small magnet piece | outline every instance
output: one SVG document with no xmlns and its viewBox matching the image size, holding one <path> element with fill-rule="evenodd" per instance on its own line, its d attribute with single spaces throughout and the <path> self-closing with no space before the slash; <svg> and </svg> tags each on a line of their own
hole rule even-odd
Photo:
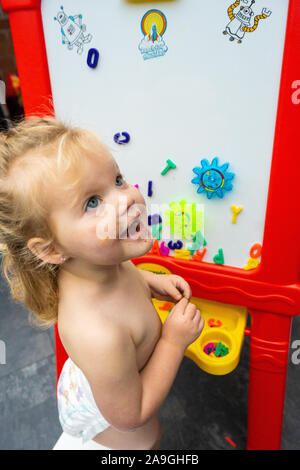
<svg viewBox="0 0 300 470">
<path fill-rule="evenodd" d="M 99 56 L 99 52 L 98 50 L 94 48 L 90 48 L 88 52 L 87 59 L 87 63 L 90 68 L 96 68 L 97 64 L 98 64 Z"/>
<path fill-rule="evenodd" d="M 209 355 L 210 353 L 215 351 L 216 349 L 216 348 L 213 342 L 209 343 L 205 346 L 203 350 L 205 353 L 205 354 Z"/>
<path fill-rule="evenodd" d="M 159 224 L 152 224 L 152 238 L 157 238 L 155 239 L 160 240 L 160 231 L 162 230 L 162 226 L 161 224 L 157 225 Z"/>
<path fill-rule="evenodd" d="M 237 444 L 232 441 L 228 436 L 225 436 L 225 439 L 234 447 L 238 446 L 237 445 Z"/>
<path fill-rule="evenodd" d="M 165 246 L 165 242 L 163 240 L 160 245 L 160 254 L 164 256 L 168 256 L 169 255 L 169 251 L 170 251 L 168 247 Z"/>
<path fill-rule="evenodd" d="M 190 257 L 191 255 L 189 250 L 183 249 L 175 249 L 174 252 L 174 256 L 175 258 L 184 259 L 190 259 Z"/>
<path fill-rule="evenodd" d="M 207 243 L 201 232 L 202 231 L 197 231 L 193 236 L 193 241 L 196 242 L 201 245 L 205 246 Z"/>
<path fill-rule="evenodd" d="M 170 211 L 170 223 L 171 233 L 174 234 L 174 211 Z"/>
<path fill-rule="evenodd" d="M 207 248 L 203 248 L 203 250 L 201 252 L 199 251 L 198 250 L 195 255 L 194 253 L 192 257 L 193 260 L 201 262 L 207 250 L 205 249 Z"/>
<path fill-rule="evenodd" d="M 172 310 L 172 304 L 170 302 L 166 302 L 162 305 L 164 306 L 159 307 L 160 310 L 169 310 L 171 308 Z"/>
<path fill-rule="evenodd" d="M 208 325 L 211 327 L 220 327 L 222 326 L 222 322 L 220 320 L 212 318 L 211 317 L 208 321 Z"/>
<path fill-rule="evenodd" d="M 148 184 L 148 196 L 151 197 L 153 193 L 152 188 L 152 181 L 149 181 Z"/>
<path fill-rule="evenodd" d="M 218 254 L 215 255 L 213 259 L 213 260 L 216 264 L 220 264 L 220 265 L 224 264 L 224 257 L 222 248 L 221 247 L 218 251 Z"/>
<path fill-rule="evenodd" d="M 121 133 L 116 133 L 114 136 L 114 141 L 118 144 L 124 144 L 129 142 L 130 140 L 130 136 L 127 132 L 123 132 L 120 134 Z"/>
<path fill-rule="evenodd" d="M 169 159 L 168 158 L 166 162 L 167 164 L 167 165 L 163 171 L 161 173 L 161 175 L 167 174 L 165 173 L 170 169 L 174 169 L 176 168 L 176 164 Z"/>
<path fill-rule="evenodd" d="M 233 211 L 232 223 L 236 223 L 237 217 L 237 215 L 241 212 L 243 208 L 242 206 L 238 207 L 237 207 L 233 205 L 231 205 L 232 213 Z"/>
<path fill-rule="evenodd" d="M 261 256 L 261 252 L 262 246 L 258 243 L 256 243 L 251 247 L 250 252 L 250 257 L 253 258 L 259 258 L 257 257 Z"/>
<path fill-rule="evenodd" d="M 226 163 L 219 165 L 218 161 L 218 157 L 215 157 L 211 163 L 206 159 L 201 159 L 201 167 L 194 167 L 193 171 L 197 176 L 190 181 L 193 183 L 199 185 L 197 192 L 199 194 L 203 193 L 210 199 L 215 196 L 222 198 L 224 197 L 225 193 L 232 190 L 233 186 L 231 182 L 235 175 L 226 171 L 229 166 L 229 163 Z"/>
<path fill-rule="evenodd" d="M 200 231 L 198 231 L 194 234 L 193 235 L 193 242 L 192 247 L 190 247 L 186 248 L 194 252 L 195 250 L 199 250 L 199 249 L 202 244 L 204 245 L 208 244 L 207 243 Z"/>
<path fill-rule="evenodd" d="M 157 239 L 155 239 L 151 250 L 150 253 L 150 254 L 155 255 L 160 255 L 160 249 L 159 244 Z"/>
<path fill-rule="evenodd" d="M 160 215 L 158 214 L 154 214 L 152 215 L 148 215 L 148 225 L 152 225 L 160 223 L 162 223 L 162 219 Z"/>
<path fill-rule="evenodd" d="M 196 232 L 196 203 L 193 203 L 192 206 L 192 231 L 195 232 Z"/>
<path fill-rule="evenodd" d="M 229 350 L 229 348 L 224 345 L 220 341 L 217 345 L 215 352 L 214 351 L 215 356 L 220 357 L 222 357 L 228 354 Z"/>
<path fill-rule="evenodd" d="M 178 241 L 176 242 L 169 241 L 168 244 L 169 249 L 173 250 L 177 249 L 181 249 L 183 245 L 183 244 L 180 240 L 176 240 Z"/>
<path fill-rule="evenodd" d="M 248 259 L 247 265 L 243 267 L 244 270 L 248 270 L 255 269 L 259 264 L 259 263 L 258 259 L 254 258 L 249 257 L 251 258 Z"/>
</svg>

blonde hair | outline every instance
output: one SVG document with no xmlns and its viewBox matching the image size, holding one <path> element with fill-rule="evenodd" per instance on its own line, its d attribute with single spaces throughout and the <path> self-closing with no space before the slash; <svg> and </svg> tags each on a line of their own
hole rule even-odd
<svg viewBox="0 0 300 470">
<path fill-rule="evenodd" d="M 60 265 L 48 263 L 36 256 L 27 246 L 28 240 L 33 237 L 42 237 L 45 241 L 43 248 L 46 254 L 55 240 L 49 216 L 49 208 L 47 202 L 52 197 L 49 193 L 49 184 L 63 174 L 68 176 L 69 185 L 64 185 L 63 190 L 75 189 L 80 181 L 80 170 L 83 157 L 91 148 L 91 138 L 97 138 L 96 134 L 89 130 L 72 126 L 52 117 L 31 116 L 14 124 L 10 129 L 0 136 L 0 186 L 0 252 L 2 252 L 2 269 L 5 277 L 9 284 L 12 297 L 18 302 L 25 304 L 29 311 L 29 320 L 31 324 L 47 329 L 57 321 L 58 313 L 57 279 Z M 75 175 L 79 175 L 76 180 Z"/>
</svg>

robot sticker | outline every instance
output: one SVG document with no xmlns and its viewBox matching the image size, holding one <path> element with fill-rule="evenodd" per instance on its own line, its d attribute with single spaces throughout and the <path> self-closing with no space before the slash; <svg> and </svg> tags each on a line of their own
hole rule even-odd
<svg viewBox="0 0 300 470">
<path fill-rule="evenodd" d="M 250 33 L 256 30 L 258 26 L 259 21 L 266 18 L 270 16 L 272 12 L 266 8 L 262 8 L 262 13 L 255 16 L 253 24 L 251 26 L 251 20 L 254 13 L 251 7 L 255 2 L 255 0 L 251 0 L 250 6 L 241 6 L 238 12 L 234 13 L 234 9 L 239 6 L 241 0 L 236 0 L 228 9 L 227 11 L 230 21 L 223 32 L 224 35 L 229 35 L 229 40 L 233 41 L 237 38 L 237 43 L 241 43 L 246 33 Z M 244 4 L 248 5 L 248 0 L 244 0 Z"/>
<path fill-rule="evenodd" d="M 144 36 L 140 43 L 138 47 L 143 56 L 144 60 L 145 60 L 165 55 L 168 49 L 162 37 L 164 35 L 167 25 L 166 17 L 162 12 L 158 10 L 153 9 L 146 12 L 143 17 L 141 21 L 141 29 Z"/>
<path fill-rule="evenodd" d="M 67 44 L 68 49 L 72 50 L 74 45 L 77 46 L 77 53 L 82 55 L 83 49 L 83 44 L 88 43 L 93 39 L 91 34 L 84 36 L 83 32 L 87 31 L 86 30 L 86 25 L 82 23 L 82 15 L 67 16 L 64 11 L 59 11 L 54 19 L 58 21 L 61 27 L 62 40 L 62 44 Z M 63 6 L 60 6 L 61 10 L 63 10 Z"/>
</svg>

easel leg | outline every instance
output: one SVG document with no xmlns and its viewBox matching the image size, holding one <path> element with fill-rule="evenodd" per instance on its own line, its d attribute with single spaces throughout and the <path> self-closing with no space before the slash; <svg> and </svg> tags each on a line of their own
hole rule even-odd
<svg viewBox="0 0 300 470">
<path fill-rule="evenodd" d="M 247 449 L 263 449 L 267 450 L 276 449 L 280 449 L 286 377 L 288 358 L 291 323 L 291 317 L 259 311 L 251 310 L 250 360 L 248 406 L 248 428 Z"/>
</svg>

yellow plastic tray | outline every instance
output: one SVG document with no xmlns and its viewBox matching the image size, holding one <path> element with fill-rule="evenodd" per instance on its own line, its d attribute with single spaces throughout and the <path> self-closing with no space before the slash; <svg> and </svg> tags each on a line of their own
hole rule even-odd
<svg viewBox="0 0 300 470">
<path fill-rule="evenodd" d="M 198 339 L 187 348 L 185 355 L 191 359 L 203 370 L 211 374 L 218 375 L 224 375 L 229 373 L 237 367 L 244 338 L 244 331 L 247 319 L 247 309 L 243 307 L 220 303 L 192 297 L 189 301 L 195 304 L 200 311 L 205 321 L 204 327 Z M 209 343 L 216 343 L 222 342 L 229 350 L 228 354 L 222 357 L 216 357 L 213 352 L 209 355 L 204 352 L 204 347 Z M 163 323 L 169 314 L 169 310 L 163 310 L 159 307 L 165 306 L 166 302 L 155 299 L 151 299 Z M 209 327 L 209 321 L 213 319 L 216 321 L 210 323 L 219 324 L 221 321 L 221 326 Z M 172 309 L 175 303 L 169 303 Z"/>
</svg>

